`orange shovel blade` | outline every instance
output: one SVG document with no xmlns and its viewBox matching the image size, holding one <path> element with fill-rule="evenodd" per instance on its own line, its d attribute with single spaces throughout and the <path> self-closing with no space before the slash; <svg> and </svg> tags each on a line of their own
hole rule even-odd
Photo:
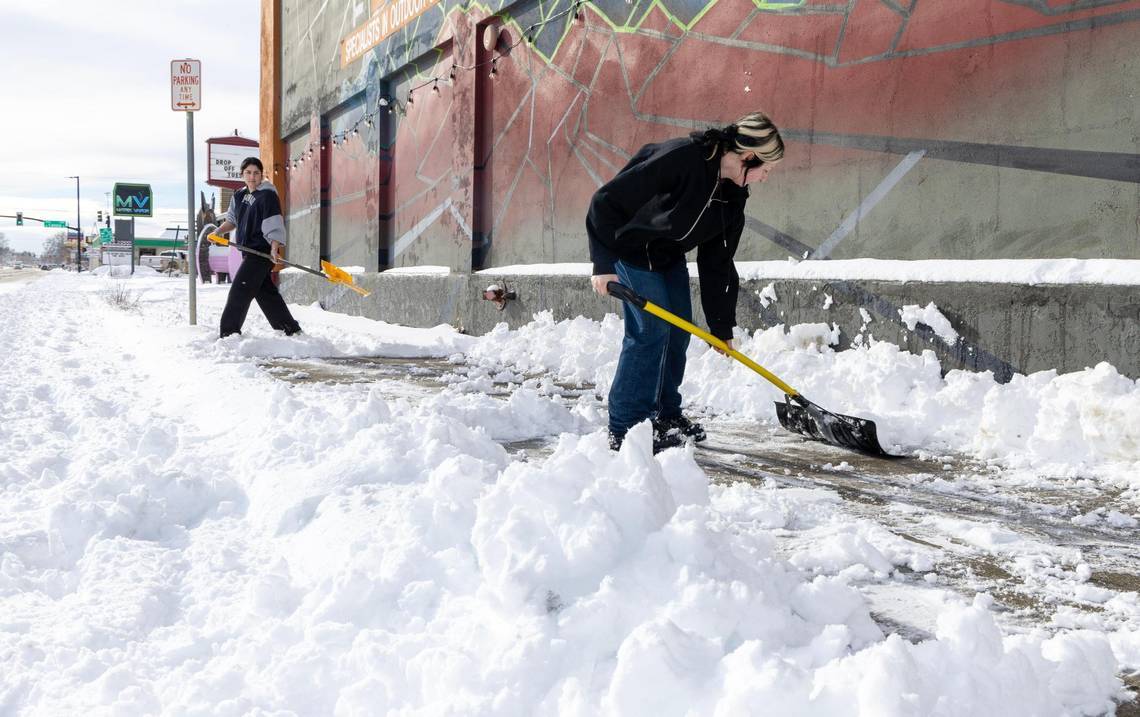
<svg viewBox="0 0 1140 717">
<path fill-rule="evenodd" d="M 321 268 L 330 282 L 342 284 L 346 286 L 362 296 L 369 296 L 371 292 L 355 285 L 352 276 L 342 269 L 322 259 L 321 264 Z"/>
</svg>

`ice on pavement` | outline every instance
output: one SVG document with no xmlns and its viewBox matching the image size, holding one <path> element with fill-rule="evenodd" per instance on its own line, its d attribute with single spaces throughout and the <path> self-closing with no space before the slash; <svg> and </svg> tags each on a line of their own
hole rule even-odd
<svg viewBox="0 0 1140 717">
<path fill-rule="evenodd" d="M 468 338 L 447 327 L 411 329 L 294 305 L 305 334 L 290 339 L 272 332 L 255 309 L 242 336 L 214 338 L 226 287 L 200 287 L 199 327 L 185 326 L 185 281 L 156 276 L 127 279 L 54 273 L 0 296 L 0 702 L 0 712 L 39 714 L 556 714 L 1047 715 L 1107 713 L 1123 695 L 1118 673 L 1140 669 L 1140 608 L 1131 592 L 1133 622 L 1109 627 L 1059 608 L 1052 629 L 1010 634 L 998 625 L 990 598 L 931 588 L 927 605 L 937 619 L 930 639 L 915 643 L 883 633 L 854 583 L 863 575 L 932 569 L 932 550 L 837 512 L 833 492 L 712 483 L 686 447 L 652 456 L 647 424 L 635 428 L 619 454 L 608 451 L 597 404 L 523 388 L 500 400 L 477 391 L 480 376 L 542 374 L 607 390 L 622 334 L 618 319 L 555 321 L 545 313 L 523 328 Z M 829 349 L 830 326 L 740 335 L 740 348 L 830 409 L 873 417 L 888 441 L 906 451 L 955 451 L 1030 471 L 1041 480 L 1093 480 L 1134 492 L 1140 485 L 1140 429 L 1135 408 L 1140 388 L 1106 364 L 1068 375 L 1034 374 L 1001 387 L 986 374 L 942 373 L 933 354 L 912 355 L 884 342 L 837 353 Z M 451 357 L 467 378 L 421 402 L 385 397 L 374 385 L 283 384 L 256 366 L 256 357 Z M 693 342 L 684 392 L 695 411 L 773 422 L 776 391 L 753 374 Z M 1033 550 L 992 526 L 969 524 L 958 531 L 976 545 L 1028 556 Z M 534 461 L 502 444 L 540 436 L 555 441 L 550 455 Z M 124 285 L 136 301 L 114 307 L 105 294 Z"/>
</svg>

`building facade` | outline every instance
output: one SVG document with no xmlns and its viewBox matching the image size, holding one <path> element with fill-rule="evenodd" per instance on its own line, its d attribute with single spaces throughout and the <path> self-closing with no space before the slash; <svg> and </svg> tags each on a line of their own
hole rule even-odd
<svg viewBox="0 0 1140 717">
<path fill-rule="evenodd" d="M 885 259 L 1140 258 L 1140 2 L 1117 0 L 804 0 L 777 3 L 766 0 L 621 0 L 481 3 L 450 0 L 263 0 L 261 156 L 285 200 L 291 260 L 378 269 L 440 264 L 460 273 L 500 265 L 587 261 L 584 218 L 590 197 L 641 145 L 733 119 L 756 108 L 771 114 L 787 141 L 787 156 L 768 183 L 753 190 L 739 259 L 876 257 Z"/>
</svg>

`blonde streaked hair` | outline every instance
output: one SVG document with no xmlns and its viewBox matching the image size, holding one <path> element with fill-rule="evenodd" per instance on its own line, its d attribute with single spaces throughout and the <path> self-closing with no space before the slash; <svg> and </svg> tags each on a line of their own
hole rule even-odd
<svg viewBox="0 0 1140 717">
<path fill-rule="evenodd" d="M 707 145 L 711 150 L 708 159 L 729 151 L 741 154 L 752 153 L 765 162 L 776 162 L 784 157 L 784 144 L 777 128 L 768 116 L 759 110 L 745 115 L 731 124 L 718 128 L 712 128 L 703 132 L 694 132 L 693 136 Z"/>
</svg>

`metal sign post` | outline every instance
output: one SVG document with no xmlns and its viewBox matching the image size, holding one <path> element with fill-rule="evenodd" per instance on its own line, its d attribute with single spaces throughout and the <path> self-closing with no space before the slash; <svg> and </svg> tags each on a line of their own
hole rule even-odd
<svg viewBox="0 0 1140 717">
<path fill-rule="evenodd" d="M 201 110 L 201 69 L 199 60 L 185 59 L 171 61 L 171 108 L 175 111 L 186 112 L 187 141 L 187 201 L 188 217 L 187 256 L 189 287 L 189 325 L 196 325 L 196 290 L 197 272 L 196 251 L 194 246 L 195 230 L 194 187 L 193 112 Z"/>
</svg>

